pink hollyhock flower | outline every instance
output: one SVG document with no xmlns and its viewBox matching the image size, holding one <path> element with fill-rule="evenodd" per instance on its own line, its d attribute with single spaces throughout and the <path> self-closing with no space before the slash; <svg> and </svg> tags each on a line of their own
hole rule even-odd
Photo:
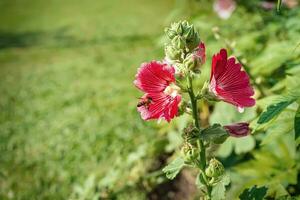
<svg viewBox="0 0 300 200">
<path fill-rule="evenodd" d="M 213 7 L 215 12 L 219 15 L 220 18 L 224 19 L 228 19 L 236 8 L 236 4 L 234 0 L 216 0 L 214 3 Z"/>
<path fill-rule="evenodd" d="M 250 134 L 250 130 L 249 125 L 250 124 L 242 122 L 240 123 L 236 123 L 229 125 L 224 126 L 225 130 L 226 129 L 230 136 L 237 137 L 242 137 L 246 136 Z"/>
<path fill-rule="evenodd" d="M 200 59 L 200 64 L 203 65 L 205 63 L 206 59 L 206 55 L 205 44 L 202 42 L 201 41 L 197 48 L 195 54 L 196 57 Z"/>
<path fill-rule="evenodd" d="M 266 10 L 273 10 L 276 6 L 274 2 L 264 1 L 261 2 L 261 7 Z"/>
<path fill-rule="evenodd" d="M 138 70 L 134 83 L 136 87 L 145 93 L 140 100 L 137 106 L 137 108 L 141 115 L 142 119 L 146 120 L 155 119 L 164 119 L 169 122 L 178 114 L 178 106 L 181 100 L 181 95 L 179 94 L 180 88 L 175 85 L 175 70 L 172 66 L 157 61 L 153 61 L 149 63 L 143 63 Z"/>
<path fill-rule="evenodd" d="M 227 58 L 227 52 L 225 49 L 221 49 L 219 53 L 214 55 L 212 59 L 212 66 L 210 79 L 209 90 L 211 92 L 219 99 L 234 105 L 238 107 L 239 112 L 243 112 L 243 107 L 250 107 L 255 105 L 255 100 L 250 97 L 254 95 L 254 90 L 250 85 L 249 78 L 246 72 L 241 70 L 241 64 L 237 62 L 234 57 Z"/>
</svg>

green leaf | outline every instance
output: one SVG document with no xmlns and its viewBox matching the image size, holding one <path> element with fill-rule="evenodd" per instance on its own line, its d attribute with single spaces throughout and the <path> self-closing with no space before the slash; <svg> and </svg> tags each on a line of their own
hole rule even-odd
<svg viewBox="0 0 300 200">
<path fill-rule="evenodd" d="M 265 123 L 269 121 L 275 117 L 279 114 L 288 106 L 296 100 L 297 99 L 290 99 L 292 100 L 282 101 L 278 103 L 273 104 L 267 107 L 267 110 L 263 112 L 260 116 L 258 120 L 258 123 L 261 124 Z"/>
<path fill-rule="evenodd" d="M 294 121 L 295 139 L 296 141 L 300 136 L 300 104 L 298 108 L 299 109 L 297 109 Z"/>
<path fill-rule="evenodd" d="M 228 175 L 226 174 L 225 174 L 220 181 L 221 182 L 218 182 L 214 187 L 213 185 L 212 194 L 212 200 L 224 200 L 225 198 L 225 194 L 226 188 L 224 187 L 230 183 L 230 179 Z"/>
<path fill-rule="evenodd" d="M 224 142 L 227 138 L 229 135 L 225 129 L 219 124 L 213 124 L 213 126 L 211 126 L 201 131 L 201 135 L 200 136 L 202 139 L 210 142 L 210 141 L 216 144 L 220 144 Z"/>
<path fill-rule="evenodd" d="M 175 178 L 180 171 L 184 166 L 185 165 L 184 160 L 180 157 L 178 158 L 177 158 L 170 163 L 165 167 L 164 167 L 162 171 L 165 173 L 166 173 L 166 177 L 171 180 Z"/>
<path fill-rule="evenodd" d="M 255 186 L 249 189 L 245 189 L 241 195 L 238 197 L 242 200 L 263 200 L 263 199 L 267 192 L 268 188 L 264 186 L 260 187 L 257 187 Z"/>
<path fill-rule="evenodd" d="M 255 139 L 251 136 L 246 136 L 248 137 L 236 138 L 232 138 L 235 142 L 235 153 L 238 154 L 246 153 L 252 150 L 253 148 L 254 150 L 255 144 Z"/>
</svg>

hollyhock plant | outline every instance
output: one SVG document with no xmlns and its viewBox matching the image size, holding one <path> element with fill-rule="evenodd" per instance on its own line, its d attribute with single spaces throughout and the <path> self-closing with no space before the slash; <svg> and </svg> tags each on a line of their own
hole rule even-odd
<svg viewBox="0 0 300 200">
<path fill-rule="evenodd" d="M 255 93 L 250 85 L 249 78 L 245 71 L 241 70 L 241 64 L 237 62 L 234 57 L 227 58 L 227 50 L 221 49 L 219 53 L 213 56 L 210 81 L 206 82 L 202 90 L 196 85 L 194 80 L 198 78 L 201 74 L 201 66 L 206 62 L 206 48 L 194 26 L 185 21 L 174 23 L 166 29 L 167 40 L 165 44 L 165 58 L 163 62 L 154 61 L 142 64 L 137 72 L 134 83 L 144 94 L 140 99 L 138 103 L 137 108 L 143 120 L 158 119 L 164 119 L 169 122 L 177 115 L 186 113 L 190 115 L 192 120 L 190 120 L 182 135 L 183 142 L 181 150 L 181 155 L 167 166 L 163 170 L 168 178 L 174 179 L 181 169 L 186 166 L 198 169 L 197 185 L 201 185 L 201 189 L 204 199 L 221 199 L 215 197 L 216 193 L 215 188 L 217 184 L 223 184 L 225 190 L 225 181 L 227 185 L 225 170 L 221 162 L 207 155 L 207 149 L 210 145 L 223 143 L 228 136 L 238 137 L 242 137 L 250 134 L 249 123 L 239 123 L 223 126 L 217 123 L 205 128 L 201 126 L 201 121 L 198 107 L 199 100 L 221 100 L 237 106 L 240 110 L 255 104 L 255 100 L 251 96 Z M 178 83 L 176 86 L 175 72 Z M 185 97 L 182 101 L 181 97 Z"/>
<path fill-rule="evenodd" d="M 219 53 L 214 55 L 212 59 L 212 66 L 210 80 L 209 90 L 219 99 L 234 105 L 237 106 L 239 111 L 243 112 L 244 107 L 250 107 L 255 105 L 255 100 L 250 96 L 254 96 L 254 91 L 250 84 L 249 78 L 246 72 L 241 70 L 241 64 L 237 62 L 234 57 L 227 58 L 227 52 L 225 49 L 221 49 Z"/>
<path fill-rule="evenodd" d="M 235 137 L 243 137 L 249 135 L 250 133 L 249 123 L 241 122 L 240 123 L 236 123 L 229 125 L 224 126 L 225 130 L 229 133 L 230 136 Z"/>
<path fill-rule="evenodd" d="M 137 88 L 146 93 L 140 99 L 137 108 L 141 115 L 142 119 L 146 120 L 155 119 L 164 119 L 169 122 L 177 115 L 178 111 L 178 106 L 181 100 L 181 95 L 179 94 L 180 88 L 175 85 L 175 70 L 172 66 L 156 61 L 151 62 L 142 64 L 139 69 L 136 75 L 136 78 L 134 82 Z"/>
</svg>

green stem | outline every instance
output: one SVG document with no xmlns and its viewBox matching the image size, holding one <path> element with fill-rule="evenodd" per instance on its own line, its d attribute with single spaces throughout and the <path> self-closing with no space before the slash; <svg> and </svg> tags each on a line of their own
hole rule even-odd
<svg viewBox="0 0 300 200">
<path fill-rule="evenodd" d="M 196 128 L 200 131 L 201 127 L 200 126 L 200 121 L 198 113 L 197 101 L 198 99 L 195 95 L 193 88 L 192 78 L 191 78 L 190 74 L 187 75 L 188 83 L 188 92 L 190 99 L 192 107 L 193 117 Z M 207 192 L 208 198 L 209 200 L 211 197 L 211 191 L 212 189 L 207 182 L 208 178 L 205 174 L 206 162 L 206 148 L 202 140 L 200 139 L 199 138 L 200 156 L 200 166 L 199 166 L 205 179 L 205 184 L 207 188 Z"/>
</svg>

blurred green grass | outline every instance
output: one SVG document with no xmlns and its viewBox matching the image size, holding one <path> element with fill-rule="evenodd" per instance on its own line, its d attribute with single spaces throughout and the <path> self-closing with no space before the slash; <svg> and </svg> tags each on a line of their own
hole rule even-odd
<svg viewBox="0 0 300 200">
<path fill-rule="evenodd" d="M 117 190 L 134 183 L 140 174 L 131 171 L 136 162 L 137 158 L 142 160 L 141 164 L 146 171 L 147 159 L 151 159 L 151 154 L 145 153 L 151 150 L 152 142 L 147 142 L 156 135 L 153 123 L 146 124 L 141 121 L 135 107 L 137 99 L 140 95 L 132 84 L 136 70 L 140 63 L 156 57 L 161 57 L 162 53 L 156 46 L 155 38 L 163 29 L 163 20 L 167 15 L 172 1 L 158 1 L 137 0 L 123 1 L 113 0 L 101 1 L 91 0 L 83 1 L 65 0 L 37 1 L 39 0 L 15 1 L 6 0 L 0 2 L 0 111 L 0 189 L 0 199 L 47 199 L 92 198 L 84 188 L 85 183 L 92 184 L 92 188 L 105 188 L 110 186 Z M 125 194 L 132 198 L 139 193 L 134 187 L 131 193 L 128 189 Z M 140 194 L 135 198 L 140 199 L 145 194 Z M 93 194 L 104 191 L 92 191 Z"/>
</svg>

